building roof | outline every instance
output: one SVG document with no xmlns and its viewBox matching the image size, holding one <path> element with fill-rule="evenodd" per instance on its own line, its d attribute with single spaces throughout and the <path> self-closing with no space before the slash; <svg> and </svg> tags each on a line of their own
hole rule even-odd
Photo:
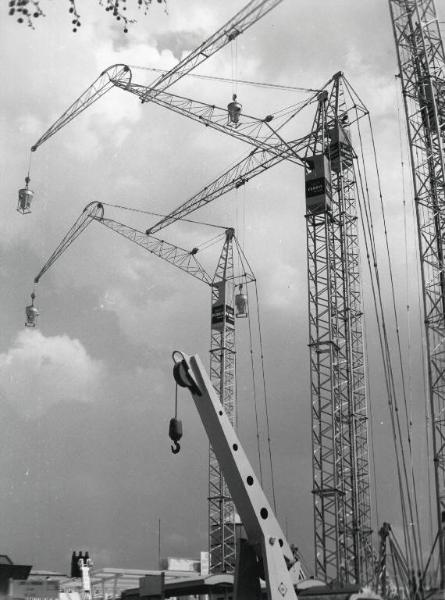
<svg viewBox="0 0 445 600">
<path fill-rule="evenodd" d="M 217 593 L 225 589 L 233 589 L 234 576 L 230 574 L 217 574 L 219 575 L 198 576 L 198 577 L 179 579 L 165 583 L 165 597 L 195 595 L 201 595 L 213 593 Z"/>
</svg>

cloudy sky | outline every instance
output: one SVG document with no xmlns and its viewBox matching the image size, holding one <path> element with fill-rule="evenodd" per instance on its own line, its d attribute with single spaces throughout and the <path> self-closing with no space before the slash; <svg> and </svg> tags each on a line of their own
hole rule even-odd
<svg viewBox="0 0 445 600">
<path fill-rule="evenodd" d="M 0 48 L 2 60 L 0 271 L 0 417 L 4 427 L 0 443 L 0 521 L 2 525 L 2 548 L 13 560 L 42 568 L 67 570 L 72 549 L 89 549 L 98 566 L 148 568 L 157 565 L 157 526 L 161 520 L 162 556 L 195 556 L 207 546 L 207 439 L 187 395 L 179 405 L 184 427 L 183 452 L 173 457 L 167 433 L 174 400 L 170 355 L 175 348 L 206 357 L 209 346 L 209 288 L 94 223 L 42 279 L 36 294 L 41 317 L 36 331 L 24 328 L 24 312 L 36 274 L 87 203 L 96 200 L 164 213 L 180 204 L 248 152 L 249 146 L 149 104 L 143 107 L 134 96 L 115 89 L 33 154 L 31 176 L 35 198 L 32 215 L 20 216 L 16 211 L 16 196 L 27 172 L 30 146 L 79 94 L 107 67 L 117 63 L 167 69 L 217 29 L 241 7 L 235 0 L 168 0 L 168 15 L 155 2 L 149 15 L 138 20 L 127 33 L 95 3 L 78 0 L 83 26 L 73 35 L 67 2 L 47 2 L 47 16 L 32 30 L 10 18 L 3 5 L 0 21 Z M 374 124 L 405 348 L 408 341 L 406 305 L 410 304 L 412 351 L 404 360 L 413 369 L 409 384 L 416 430 L 414 439 L 420 458 L 424 452 L 423 401 L 419 349 L 416 277 L 407 278 L 403 224 L 402 160 L 406 161 L 406 145 L 400 142 L 396 57 L 386 0 L 287 0 L 237 40 L 237 48 L 225 48 L 199 68 L 199 73 L 316 89 L 341 69 L 371 111 Z M 297 544 L 311 564 L 313 550 L 307 301 L 303 171 L 296 166 L 281 164 L 241 189 L 213 203 L 194 217 L 219 225 L 235 227 L 258 280 L 279 518 L 291 541 Z M 371 305 L 366 307 L 376 465 L 378 527 L 384 519 L 400 526 L 399 507 L 394 492 L 393 452 Z M 248 382 L 248 331 L 244 322 L 238 328 L 240 373 L 239 434 L 257 468 L 254 408 Z M 299 101 L 306 95 L 239 85 L 236 90 L 246 112 L 261 116 Z M 231 84 L 189 78 L 175 86 L 175 92 L 225 107 L 234 91 Z M 214 230 L 183 223 L 164 233 L 167 240 L 190 249 L 215 235 Z M 415 237 L 408 203 L 408 259 L 415 274 Z M 130 221 L 143 229 L 154 220 L 141 214 Z M 156 75 L 135 68 L 138 81 L 149 82 Z M 310 130 L 310 115 L 293 135 L 298 137 Z M 409 178 L 405 171 L 406 199 L 410 200 Z M 215 268 L 215 253 L 208 258 L 209 271 Z M 270 475 L 265 473 L 265 488 L 270 494 Z M 265 436 L 263 414 L 260 435 Z"/>
</svg>

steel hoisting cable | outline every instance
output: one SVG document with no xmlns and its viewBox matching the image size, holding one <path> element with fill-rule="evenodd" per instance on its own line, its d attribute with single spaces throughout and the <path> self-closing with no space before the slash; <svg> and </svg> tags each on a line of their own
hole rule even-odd
<svg viewBox="0 0 445 600">
<path fill-rule="evenodd" d="M 27 176 L 25 179 L 25 180 L 27 187 L 30 181 L 30 174 L 32 158 L 33 153 L 30 150 L 29 156 L 28 167 Z"/>
<path fill-rule="evenodd" d="M 225 232 L 223 233 L 218 235 L 208 240 L 199 246 L 198 247 L 199 250 L 205 250 L 212 246 L 216 244 L 221 240 L 225 238 Z"/>
<path fill-rule="evenodd" d="M 402 123 L 405 124 L 405 130 L 406 140 L 408 136 L 407 126 L 405 120 L 401 118 L 400 101 L 400 96 L 395 77 L 399 138 L 402 186 L 402 196 L 404 231 L 406 296 L 407 321 L 408 339 L 409 393 L 411 408 L 413 404 L 413 390 L 411 374 L 411 364 L 412 360 L 411 353 L 411 316 L 409 298 L 409 281 L 408 238 L 406 190 L 405 163 L 403 152 L 403 146 Z M 424 344 L 425 340 L 423 335 L 420 346 L 421 352 L 422 376 L 424 391 L 425 428 L 426 450 L 426 465 L 428 490 L 431 490 L 431 471 L 428 465 L 432 464 L 429 437 L 429 408 L 425 369 L 426 362 Z M 430 509 L 428 512 L 430 546 L 433 542 L 433 520 L 432 522 L 433 508 L 432 504 L 433 498 L 433 494 L 429 494 L 430 504 Z M 419 246 L 415 243 L 416 261 L 416 269 L 417 275 L 416 282 L 421 281 L 420 272 L 420 267 Z M 422 312 L 421 305 L 421 293 L 420 286 L 417 285 L 418 312 L 420 321 Z M 413 204 L 412 209 L 412 217 L 414 223 L 415 221 L 415 209 Z M 413 424 L 411 415 L 409 420 L 411 431 Z M 411 462 L 411 469 L 414 470 L 413 460 Z M 420 324 L 420 330 L 423 330 L 421 322 Z M 418 523 L 419 531 L 420 527 Z"/>
<path fill-rule="evenodd" d="M 381 316 L 381 329 L 379 326 L 379 335 L 383 334 L 383 342 L 385 370 L 387 374 L 387 383 L 388 397 L 398 468 L 398 473 L 400 474 L 399 483 L 404 521 L 405 544 L 412 558 L 410 538 L 407 534 L 408 528 L 404 503 L 404 487 L 407 495 L 410 523 L 414 526 L 413 508 L 407 471 L 405 454 L 402 435 L 394 377 L 390 355 L 389 344 L 381 294 L 380 278 L 378 270 L 372 219 L 372 215 L 369 198 L 369 191 L 365 167 L 363 162 L 364 178 L 366 193 L 364 192 L 361 172 L 359 172 L 364 202 L 365 215 L 366 219 L 362 220 L 362 224 L 367 224 L 374 265 L 374 274 L 379 304 L 378 308 Z M 391 279 L 391 286 L 393 298 L 393 308 L 395 313 L 399 355 L 399 359 L 401 362 L 401 350 L 398 325 L 397 311 L 395 305 L 395 298 L 393 282 L 391 261 L 389 253 L 388 242 L 386 237 L 387 248 Z M 377 162 L 372 126 L 368 115 L 375 160 L 381 207 L 385 226 L 385 237 L 387 233 L 380 182 L 380 175 Z M 419 546 L 416 532 L 411 529 L 413 538 L 415 558 L 418 569 L 420 565 Z M 401 363 L 401 370 L 403 395 L 406 411 L 406 398 L 404 382 L 403 363 Z M 414 477 L 413 479 L 413 489 L 415 500 L 416 515 L 418 519 L 418 510 L 417 497 Z M 363 161 L 363 150 L 360 128 L 358 126 L 360 143 Z M 397 449 L 397 438 L 399 440 L 401 459 L 401 466 L 399 460 L 399 453 Z M 401 475 L 403 471 L 404 486 L 403 486 Z"/>
<path fill-rule="evenodd" d="M 368 203 L 366 203 L 366 195 L 364 189 L 361 171 L 359 170 L 359 178 L 362 196 L 364 200 L 363 206 L 359 201 L 359 207 L 367 255 L 368 266 L 370 274 L 373 298 L 378 330 L 381 353 L 383 361 L 384 372 L 389 405 L 395 452 L 402 513 L 402 518 L 404 525 L 405 544 L 411 555 L 411 546 L 407 537 L 407 522 L 401 464 L 397 444 L 398 439 L 395 414 L 393 409 L 394 403 L 395 388 L 384 316 L 375 244 L 373 233 L 372 213 L 369 204 L 369 191 L 368 194 Z M 371 265 L 371 253 L 372 256 L 374 272 Z"/>
<path fill-rule="evenodd" d="M 430 507 L 428 513 L 430 541 L 432 545 L 434 536 L 433 515 L 435 511 L 433 504 L 434 493 L 432 490 L 431 465 L 433 464 L 432 455 L 430 444 L 431 428 L 431 422 L 430 405 L 428 400 L 429 394 L 427 375 L 427 358 L 426 345 L 427 343 L 425 335 L 422 335 L 421 351 L 422 363 L 422 370 L 424 394 L 425 428 L 426 448 L 428 490 L 430 491 L 429 496 Z M 424 324 L 422 320 L 423 308 L 423 300 L 420 286 L 417 286 L 417 306 L 419 318 L 419 330 L 424 333 Z M 415 244 L 416 256 L 416 267 L 417 277 L 416 281 L 421 281 L 419 245 Z M 412 218 L 414 224 L 416 221 L 416 209 L 414 203 L 412 205 Z"/>
<path fill-rule="evenodd" d="M 371 445 L 371 456 L 373 479 L 373 495 L 375 506 L 376 522 L 380 524 L 379 505 L 377 494 L 377 479 L 375 455 L 374 435 L 374 431 L 373 427 L 374 423 L 373 406 L 372 402 L 368 401 L 369 411 L 369 426 Z M 370 384 L 369 377 L 367 376 L 368 370 L 368 340 L 366 322 L 364 322 L 363 325 L 364 357 L 365 371 L 365 382 L 367 398 L 371 399 Z M 367 310 L 365 307 L 366 301 L 366 297 L 361 288 L 361 296 L 363 299 L 363 310 L 364 314 L 367 314 Z"/>
<path fill-rule="evenodd" d="M 371 286 L 373 301 L 376 317 L 381 354 L 382 355 L 385 381 L 390 405 L 392 406 L 393 389 L 391 384 L 391 380 L 388 361 L 386 353 L 387 349 L 384 343 L 383 329 L 381 309 L 382 309 L 381 302 L 377 300 L 378 292 L 378 287 L 371 265 L 371 254 L 374 254 L 374 249 L 369 250 L 373 240 L 368 240 L 367 232 L 365 228 L 365 222 L 368 226 L 368 236 L 369 234 L 369 213 L 367 207 L 363 207 L 359 202 L 359 208 L 361 217 L 361 221 L 364 232 L 364 240 L 369 271 L 371 279 Z M 403 499 L 403 489 L 399 455 L 396 447 L 396 461 L 399 485 L 401 497 Z M 393 437 L 396 441 L 397 436 L 394 418 L 394 412 L 390 410 L 391 421 L 393 433 Z M 402 500 L 402 506 L 403 522 L 405 523 L 406 519 L 405 514 L 405 504 Z M 362 187 L 361 177 L 359 172 L 360 182 Z M 376 266 L 375 258 L 374 260 L 374 266 Z M 362 188 L 362 196 L 364 195 Z"/>
<path fill-rule="evenodd" d="M 257 451 L 259 468 L 259 473 L 261 486 L 263 486 L 263 473 L 260 438 L 259 416 L 257 396 L 254 358 L 253 351 L 253 338 L 250 311 L 248 311 L 248 316 L 249 344 L 250 362 L 252 381 L 253 398 L 255 418 L 256 430 Z M 238 239 L 234 236 L 234 241 L 237 249 L 238 259 L 240 261 L 245 260 L 250 272 L 252 273 L 250 266 L 239 244 Z M 247 273 L 246 269 L 242 269 L 240 277 L 245 278 Z"/>
<path fill-rule="evenodd" d="M 107 206 L 111 208 L 115 208 L 125 210 L 132 212 L 135 212 L 163 218 L 167 215 L 154 212 L 146 210 L 133 208 L 131 207 L 120 205 L 110 204 L 102 202 L 102 206 Z M 186 218 L 181 217 L 177 219 L 183 221 L 215 228 L 227 230 L 227 226 L 223 226 L 205 222 L 201 221 L 198 221 Z"/>
<path fill-rule="evenodd" d="M 402 382 L 402 396 L 404 404 L 405 415 L 407 431 L 407 436 L 411 468 L 411 475 L 417 530 L 417 536 L 413 539 L 417 538 L 416 551 L 418 552 L 417 559 L 418 568 L 423 566 L 422 548 L 418 500 L 416 480 L 414 473 L 412 440 L 411 431 L 409 427 L 409 413 L 406 392 L 400 336 L 396 303 L 392 264 L 389 248 L 386 223 L 386 217 L 383 203 L 383 199 L 379 166 L 378 165 L 374 134 L 371 120 L 369 114 L 368 117 L 372 144 L 374 161 L 377 177 L 381 210 L 384 224 L 385 241 L 390 275 L 393 309 L 396 326 L 397 341 L 399 360 Z"/>
<path fill-rule="evenodd" d="M 381 309 L 381 298 L 377 299 L 378 295 L 379 287 L 376 282 L 371 263 L 371 255 L 374 250 L 370 250 L 371 242 L 367 236 L 366 223 L 369 232 L 369 221 L 368 210 L 358 202 L 364 236 L 364 240 L 367 260 L 371 281 L 371 288 L 376 319 L 378 332 L 378 336 L 383 365 L 385 384 L 387 390 L 391 424 L 394 443 L 397 475 L 400 496 L 403 527 L 405 542 L 405 548 L 410 550 L 410 545 L 407 538 L 407 521 L 405 504 L 399 452 L 397 448 L 397 433 L 393 408 L 393 388 L 389 369 L 390 369 L 387 353 L 388 349 L 385 345 Z M 359 170 L 360 182 L 362 187 L 360 171 Z M 375 259 L 374 260 L 374 266 L 376 266 Z"/>
<path fill-rule="evenodd" d="M 255 370 L 253 352 L 252 326 L 251 324 L 250 311 L 248 314 L 249 344 L 250 346 L 250 358 L 252 378 L 252 383 L 254 406 L 255 417 L 256 427 L 257 449 L 258 459 L 259 463 L 260 483 L 263 488 L 263 475 L 261 454 L 260 443 L 259 422 L 258 413 L 258 407 L 256 389 L 256 385 Z"/>
<path fill-rule="evenodd" d="M 192 77 L 205 80 L 205 79 L 224 82 L 234 84 L 239 84 L 255 86 L 294 92 L 296 91 L 307 92 L 314 92 L 318 93 L 322 90 L 311 88 L 299 87 L 280 84 L 273 84 L 265 82 L 260 82 L 237 79 L 231 78 L 233 79 L 216 76 L 206 75 L 202 75 L 194 73 L 186 73 L 185 77 Z M 150 67 L 144 67 L 133 65 L 127 65 L 132 69 L 146 70 L 163 74 L 168 72 L 167 70 Z"/>
<path fill-rule="evenodd" d="M 259 297 L 256 279 L 253 277 L 253 281 L 255 288 L 255 296 L 257 312 L 258 336 L 259 340 L 262 380 L 263 394 L 265 410 L 267 440 L 269 463 L 271 478 L 271 482 L 273 505 L 275 513 L 277 514 L 277 507 L 275 489 L 275 480 L 271 446 L 271 435 L 268 400 L 264 361 L 264 357 L 260 311 Z M 253 276 L 253 271 L 237 238 L 234 238 L 238 252 L 237 253 L 241 263 L 244 275 L 250 272 Z M 250 330 L 250 311 L 249 314 L 249 332 Z M 247 292 L 248 294 L 248 286 L 246 286 Z"/>
<path fill-rule="evenodd" d="M 231 56 L 232 78 L 232 94 L 235 95 L 237 94 L 237 86 L 238 64 L 238 38 L 235 38 L 234 43 L 230 44 L 231 52 Z"/>
<path fill-rule="evenodd" d="M 262 377 L 263 390 L 265 409 L 266 423 L 267 437 L 269 460 L 271 475 L 271 485 L 272 489 L 273 503 L 275 514 L 277 514 L 277 508 L 275 492 L 274 470 L 273 465 L 271 447 L 270 421 L 269 416 L 266 381 L 265 377 L 264 358 L 262 335 L 260 312 L 260 307 L 257 283 L 255 279 L 254 283 L 255 287 L 257 313 L 258 331 L 259 335 L 260 353 Z"/>
<path fill-rule="evenodd" d="M 392 367 L 386 325 L 382 303 L 377 261 L 371 213 L 371 209 L 369 203 L 369 191 L 368 193 L 368 204 L 365 204 L 366 216 L 373 255 L 376 282 L 381 320 L 381 328 L 378 334 L 382 335 L 381 343 L 383 347 L 382 351 L 384 358 L 384 364 L 386 369 L 388 398 L 390 409 L 390 413 L 394 439 L 399 481 L 399 487 L 401 498 L 402 512 L 404 527 L 405 545 L 412 562 L 412 558 L 411 539 L 408 535 L 408 522 L 405 503 L 405 498 L 403 480 L 405 483 L 408 494 L 409 490 L 406 468 L 406 463 L 402 441 L 402 436 L 395 389 L 394 376 Z M 363 182 L 361 182 L 364 199 L 366 200 L 363 190 Z M 397 443 L 401 445 L 400 452 L 399 452 Z M 402 472 L 405 477 L 402 480 Z M 410 495 L 408 499 L 410 502 Z"/>
</svg>

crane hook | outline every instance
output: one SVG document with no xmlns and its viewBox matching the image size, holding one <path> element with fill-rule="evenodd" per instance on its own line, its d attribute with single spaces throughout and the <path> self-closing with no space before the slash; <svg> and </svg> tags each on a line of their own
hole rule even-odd
<svg viewBox="0 0 445 600">
<path fill-rule="evenodd" d="M 182 421 L 175 417 L 170 420 L 169 427 L 169 436 L 173 443 L 171 447 L 173 455 L 179 453 L 181 447 L 179 441 L 182 437 Z"/>
<path fill-rule="evenodd" d="M 171 449 L 173 454 L 179 454 L 181 447 L 178 441 L 182 438 L 183 432 L 182 425 L 182 421 L 177 418 L 178 408 L 178 386 L 176 383 L 175 390 L 175 416 L 170 419 L 169 426 L 169 436 L 173 443 Z"/>
</svg>

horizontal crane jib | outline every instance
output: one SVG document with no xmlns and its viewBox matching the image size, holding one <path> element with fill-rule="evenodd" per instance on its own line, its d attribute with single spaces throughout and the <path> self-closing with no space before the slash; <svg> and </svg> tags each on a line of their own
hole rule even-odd
<svg viewBox="0 0 445 600">
<path fill-rule="evenodd" d="M 185 272 L 209 285 L 212 283 L 212 279 L 200 263 L 196 257 L 196 252 L 184 249 L 157 238 L 153 236 L 149 236 L 145 233 L 111 219 L 98 216 L 93 218 L 94 220 L 133 242 L 153 254 L 161 258 Z"/>
</svg>

